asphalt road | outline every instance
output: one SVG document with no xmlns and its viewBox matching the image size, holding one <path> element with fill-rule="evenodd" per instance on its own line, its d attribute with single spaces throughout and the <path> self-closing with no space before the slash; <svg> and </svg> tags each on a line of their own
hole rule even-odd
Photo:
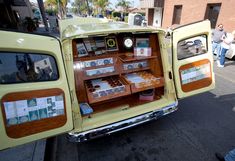
<svg viewBox="0 0 235 161">
<path fill-rule="evenodd" d="M 140 161 L 216 161 L 214 154 L 216 152 L 220 152 L 224 154 L 235 147 L 235 61 L 226 61 L 226 68 L 217 68 L 215 65 L 216 88 L 212 91 L 184 99 L 179 101 L 179 108 L 176 112 L 152 122 L 142 125 L 114 134 L 110 136 L 97 139 L 89 142 L 77 144 L 68 142 L 63 134 L 57 138 L 57 149 L 55 157 L 57 161 Z"/>
</svg>

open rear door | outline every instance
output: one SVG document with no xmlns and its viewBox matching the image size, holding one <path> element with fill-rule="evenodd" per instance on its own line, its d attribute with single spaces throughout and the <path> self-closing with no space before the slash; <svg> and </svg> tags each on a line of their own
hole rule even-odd
<svg viewBox="0 0 235 161">
<path fill-rule="evenodd" d="M 69 131 L 73 128 L 71 105 L 71 101 L 67 79 L 64 66 L 60 43 L 56 38 L 45 36 L 12 32 L 0 31 L 0 95 L 0 145 L 0 149 L 3 149 L 48 137 Z"/>
<path fill-rule="evenodd" d="M 189 96 L 207 91 L 213 89 L 215 85 L 213 69 L 213 58 L 211 46 L 211 33 L 210 22 L 207 20 L 185 26 L 179 27 L 173 30 L 172 38 L 173 48 L 173 65 L 174 77 L 176 88 L 178 98 L 183 98 Z"/>
</svg>

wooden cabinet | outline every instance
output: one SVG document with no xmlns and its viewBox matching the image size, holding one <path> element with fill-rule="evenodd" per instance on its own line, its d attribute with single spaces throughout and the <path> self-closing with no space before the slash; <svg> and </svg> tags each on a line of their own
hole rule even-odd
<svg viewBox="0 0 235 161">
<path fill-rule="evenodd" d="M 78 39 L 73 40 L 73 49 L 74 69 L 76 84 L 77 97 L 79 102 L 86 102 L 92 105 L 103 103 L 117 100 L 117 99 L 127 97 L 138 99 L 139 98 L 135 96 L 140 92 L 150 89 L 161 88 L 161 91 L 164 87 L 164 81 L 160 51 L 157 34 L 154 33 L 131 35 L 132 39 L 141 38 L 145 40 L 149 40 L 149 49 L 151 49 L 151 55 L 143 56 L 139 56 L 134 53 L 135 43 L 132 49 L 128 48 L 126 51 L 122 41 L 125 35 L 121 33 L 116 35 L 117 36 L 112 35 L 112 39 L 115 38 L 117 39 L 111 43 L 117 43 L 117 50 L 105 50 L 107 45 L 105 37 L 96 38 L 94 35 L 93 39 L 99 39 L 99 48 L 94 48 L 101 52 L 91 51 L 94 42 L 88 42 L 88 39 Z M 154 93 L 156 98 L 161 97 L 158 91 Z M 79 51 L 82 52 L 83 56 L 79 56 Z M 83 51 L 83 46 L 86 51 Z M 88 45 L 89 51 L 87 48 Z"/>
</svg>

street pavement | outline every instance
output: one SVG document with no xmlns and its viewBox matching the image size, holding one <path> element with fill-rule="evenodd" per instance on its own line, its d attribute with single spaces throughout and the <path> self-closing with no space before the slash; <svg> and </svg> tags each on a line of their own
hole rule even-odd
<svg viewBox="0 0 235 161">
<path fill-rule="evenodd" d="M 224 68 L 218 68 L 215 63 L 214 67 L 216 80 L 216 88 L 211 91 L 191 97 L 183 99 L 179 101 L 178 111 L 160 119 L 152 122 L 105 137 L 84 143 L 77 144 L 68 142 L 63 135 L 57 137 L 57 151 L 55 155 L 56 161 L 62 161 L 66 160 L 73 161 L 153 161 L 217 161 L 213 153 L 218 152 L 224 154 L 235 147 L 235 71 L 235 61 L 227 61 Z"/>
<path fill-rule="evenodd" d="M 26 144 L 0 151 L 0 161 L 44 161 L 45 148 L 46 144 L 46 140 L 40 140 L 38 141 Z"/>
</svg>

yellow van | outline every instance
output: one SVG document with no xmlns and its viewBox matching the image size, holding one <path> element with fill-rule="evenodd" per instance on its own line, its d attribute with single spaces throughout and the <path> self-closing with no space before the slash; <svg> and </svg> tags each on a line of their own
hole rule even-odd
<svg viewBox="0 0 235 161">
<path fill-rule="evenodd" d="M 125 23 L 111 22 L 93 18 L 79 18 L 60 21 L 61 39 L 49 36 L 7 31 L 0 31 L 0 98 L 1 102 L 0 119 L 0 150 L 62 133 L 68 133 L 69 140 L 73 142 L 80 142 L 106 135 L 153 120 L 176 111 L 179 99 L 211 90 L 215 86 L 211 45 L 210 21 L 203 21 L 176 28 L 171 31 L 151 27 L 131 26 Z"/>
</svg>

